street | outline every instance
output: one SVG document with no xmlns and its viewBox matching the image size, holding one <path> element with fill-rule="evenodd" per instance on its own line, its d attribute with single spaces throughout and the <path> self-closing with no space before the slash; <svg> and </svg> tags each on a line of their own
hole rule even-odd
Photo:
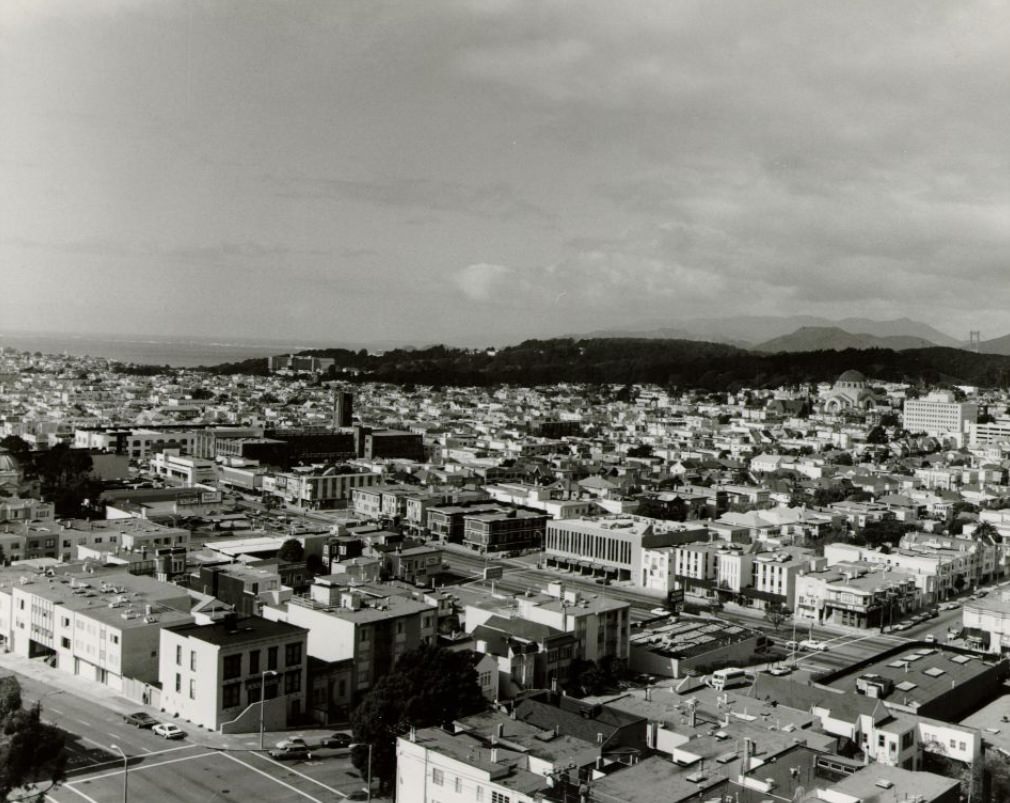
<svg viewBox="0 0 1010 803">
<path fill-rule="evenodd" d="M 309 761 L 282 763 L 257 750 L 258 734 L 249 734 L 235 739 L 236 748 L 226 749 L 211 745 L 207 733 L 197 728 L 186 729 L 186 739 L 167 741 L 148 730 L 129 725 L 118 714 L 93 701 L 18 674 L 26 706 L 38 700 L 42 705 L 43 720 L 65 731 L 69 756 L 66 781 L 45 796 L 52 803 L 118 803 L 123 800 L 123 758 L 114 746 L 118 746 L 126 755 L 128 767 L 128 795 L 135 800 L 229 801 L 242 800 L 268 800 L 281 802 L 341 800 L 365 787 L 365 781 L 351 764 L 348 750 L 320 749 L 309 740 L 313 758 Z"/>
</svg>

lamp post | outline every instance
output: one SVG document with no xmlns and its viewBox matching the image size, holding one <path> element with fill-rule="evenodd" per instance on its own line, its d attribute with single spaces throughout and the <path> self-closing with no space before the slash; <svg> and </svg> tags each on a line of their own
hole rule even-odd
<svg viewBox="0 0 1010 803">
<path fill-rule="evenodd" d="M 367 747 L 368 752 L 367 765 L 367 803 L 371 803 L 372 781 L 371 773 L 372 759 L 372 743 L 352 743 L 350 746 L 351 749 L 358 747 Z"/>
<path fill-rule="evenodd" d="M 118 746 L 113 744 L 109 746 L 118 752 L 123 757 L 123 788 L 122 799 L 123 803 L 127 803 L 128 799 L 128 758 L 124 751 Z"/>
<path fill-rule="evenodd" d="M 276 677 L 279 673 L 273 670 L 264 670 L 261 674 L 261 686 L 260 693 L 261 697 L 260 704 L 259 739 L 259 748 L 262 752 L 264 748 L 264 715 L 266 696 L 266 690 L 265 681 L 268 676 Z"/>
</svg>

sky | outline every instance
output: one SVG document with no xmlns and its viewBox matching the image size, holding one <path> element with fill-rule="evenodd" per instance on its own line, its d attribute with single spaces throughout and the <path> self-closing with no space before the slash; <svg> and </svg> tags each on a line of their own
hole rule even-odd
<svg viewBox="0 0 1010 803">
<path fill-rule="evenodd" d="M 0 10 L 0 330 L 288 338 L 333 342 L 405 341 L 483 344 L 612 328 L 672 327 L 689 318 L 803 314 L 918 319 L 961 338 L 979 328 L 985 340 L 1010 330 L 1010 3 L 960 0 L 933 3 L 682 0 L 621 2 L 301 0 L 7 0 Z"/>
</svg>

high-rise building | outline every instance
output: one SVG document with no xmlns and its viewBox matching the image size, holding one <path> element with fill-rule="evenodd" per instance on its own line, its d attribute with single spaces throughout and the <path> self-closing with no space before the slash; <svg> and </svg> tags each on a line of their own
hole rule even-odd
<svg viewBox="0 0 1010 803">
<path fill-rule="evenodd" d="M 346 391 L 338 391 L 335 395 L 334 403 L 333 424 L 333 429 L 352 427 L 353 400 L 353 394 Z"/>
<path fill-rule="evenodd" d="M 948 391 L 939 391 L 928 394 L 925 398 L 907 400 L 904 405 L 903 427 L 910 433 L 924 433 L 931 436 L 952 436 L 960 443 L 964 442 L 965 434 L 971 424 L 977 422 L 978 406 L 974 403 L 956 401 L 952 393 Z"/>
</svg>

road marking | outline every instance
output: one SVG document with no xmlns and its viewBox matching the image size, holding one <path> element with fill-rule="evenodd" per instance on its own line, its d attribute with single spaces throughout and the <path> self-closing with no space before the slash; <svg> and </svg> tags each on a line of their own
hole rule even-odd
<svg viewBox="0 0 1010 803">
<path fill-rule="evenodd" d="M 307 793 L 249 764 L 230 753 L 220 753 L 223 755 L 249 769 L 273 781 L 306 798 L 314 803 L 323 803 L 323 801 L 313 797 Z M 345 797 L 342 793 L 338 793 Z"/>
<path fill-rule="evenodd" d="M 129 769 L 131 774 L 140 771 L 152 769 L 171 764 L 194 760 L 214 755 L 214 753 L 208 752 L 163 761 L 150 764 L 140 764 Z M 100 775 L 90 775 L 68 783 L 65 785 L 69 788 L 73 788 L 73 784 L 77 784 L 87 782 L 113 777 L 123 774 L 123 769 L 118 769 L 113 771 L 104 773 Z M 130 756 L 127 758 L 134 758 L 138 756 Z M 117 760 L 121 763 L 122 759 Z"/>
<path fill-rule="evenodd" d="M 287 765 L 285 765 L 262 753 L 253 753 L 257 756 L 273 764 L 297 775 L 305 779 L 322 787 L 332 793 L 347 797 L 344 793 L 339 790 L 329 786 L 314 778 L 298 771 Z"/>
<path fill-rule="evenodd" d="M 83 798 L 90 803 L 99 803 L 98 801 L 73 787 L 69 784 L 65 784 L 63 788 L 65 788 L 73 792 Z"/>
<path fill-rule="evenodd" d="M 184 745 L 159 751 L 153 751 L 148 748 L 142 748 L 148 753 L 142 756 L 138 753 L 136 757 L 149 758 L 151 757 L 188 749 L 196 749 L 200 747 L 199 745 Z M 118 757 L 110 760 L 98 761 L 81 767 L 80 770 L 91 770 L 102 766 L 120 764 L 123 758 Z M 102 748 L 108 753 L 110 747 L 97 742 L 92 742 Z"/>
</svg>

